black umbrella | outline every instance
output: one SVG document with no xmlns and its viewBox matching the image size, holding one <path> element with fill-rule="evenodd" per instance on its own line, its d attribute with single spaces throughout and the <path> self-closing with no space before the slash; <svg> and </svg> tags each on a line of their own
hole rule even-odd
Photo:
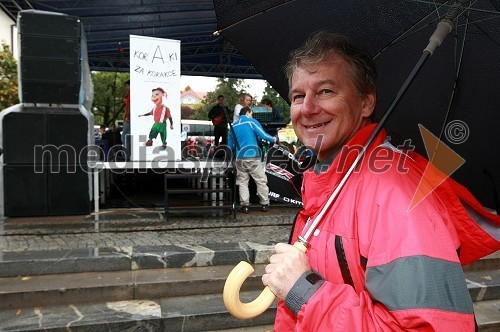
<svg viewBox="0 0 500 332">
<path fill-rule="evenodd" d="M 427 155 L 418 124 L 435 135 L 466 161 L 451 176 L 467 187 L 486 207 L 498 207 L 495 190 L 500 187 L 500 97 L 500 0 L 458 1 L 430 1 L 420 0 L 398 1 L 375 0 L 331 1 L 324 0 L 258 1 L 225 0 L 214 2 L 219 32 L 250 60 L 258 71 L 283 97 L 287 98 L 288 88 L 283 69 L 290 51 L 302 45 L 311 32 L 321 29 L 326 29 L 343 33 L 372 52 L 379 72 L 379 101 L 376 112 L 379 117 L 388 109 L 414 67 L 421 59 L 421 55 L 437 25 L 446 15 L 457 16 L 453 30 L 418 73 L 405 95 L 398 103 L 385 127 L 391 136 L 395 145 L 402 144 L 407 138 L 419 153 Z"/>
</svg>

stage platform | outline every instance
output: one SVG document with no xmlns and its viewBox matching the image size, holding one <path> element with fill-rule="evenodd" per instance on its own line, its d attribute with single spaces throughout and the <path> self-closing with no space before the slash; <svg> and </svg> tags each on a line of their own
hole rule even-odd
<svg viewBox="0 0 500 332">
<path fill-rule="evenodd" d="M 152 172 L 156 174 L 177 174 L 191 176 L 193 181 L 193 188 L 207 189 L 210 188 L 215 189 L 222 186 L 221 182 L 223 178 L 213 178 L 209 175 L 216 174 L 224 174 L 228 168 L 232 168 L 232 163 L 221 160 L 192 158 L 180 160 L 167 160 L 159 157 L 158 159 L 149 161 L 100 161 L 89 165 L 93 173 L 93 183 L 94 213 L 99 213 L 100 205 L 105 203 L 107 194 L 109 190 L 109 185 L 112 174 L 134 173 L 145 174 Z M 167 195 L 168 188 L 165 187 L 163 195 Z"/>
</svg>

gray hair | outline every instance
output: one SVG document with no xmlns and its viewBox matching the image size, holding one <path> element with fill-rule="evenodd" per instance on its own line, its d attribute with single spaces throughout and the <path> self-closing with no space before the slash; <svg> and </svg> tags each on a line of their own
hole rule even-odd
<svg viewBox="0 0 500 332">
<path fill-rule="evenodd" d="M 344 58 L 349 63 L 349 71 L 348 73 L 360 94 L 366 94 L 377 90 L 376 83 L 377 75 L 376 68 L 371 55 L 367 50 L 354 44 L 344 35 L 324 30 L 320 30 L 310 35 L 305 44 L 301 47 L 291 52 L 289 61 L 285 67 L 285 71 L 288 81 L 289 87 L 291 87 L 291 81 L 293 74 L 297 68 L 321 62 L 332 53 L 337 54 Z"/>
</svg>

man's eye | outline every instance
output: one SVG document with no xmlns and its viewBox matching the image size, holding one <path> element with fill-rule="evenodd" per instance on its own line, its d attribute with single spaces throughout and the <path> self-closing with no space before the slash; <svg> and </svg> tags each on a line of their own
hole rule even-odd
<svg viewBox="0 0 500 332">
<path fill-rule="evenodd" d="M 292 97 L 292 102 L 297 102 L 301 101 L 304 97 L 304 95 L 295 95 L 293 96 Z"/>
<path fill-rule="evenodd" d="M 317 95 L 317 98 L 324 98 L 330 96 L 333 92 L 332 90 L 326 89 L 322 89 L 322 91 L 321 89 Z"/>
</svg>

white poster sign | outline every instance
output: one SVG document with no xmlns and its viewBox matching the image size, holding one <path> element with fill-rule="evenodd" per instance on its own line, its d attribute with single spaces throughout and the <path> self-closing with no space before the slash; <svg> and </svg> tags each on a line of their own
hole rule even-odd
<svg viewBox="0 0 500 332">
<path fill-rule="evenodd" d="M 130 35 L 130 61 L 131 131 L 132 161 L 181 160 L 180 95 L 180 42 L 181 41 Z"/>
</svg>

